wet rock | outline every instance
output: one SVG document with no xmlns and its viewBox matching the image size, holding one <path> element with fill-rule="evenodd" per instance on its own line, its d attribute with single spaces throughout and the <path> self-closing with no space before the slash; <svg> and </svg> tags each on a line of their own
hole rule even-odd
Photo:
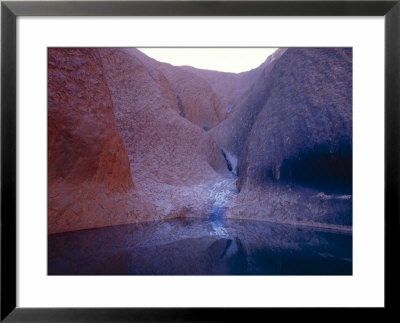
<svg viewBox="0 0 400 323">
<path fill-rule="evenodd" d="M 312 197 L 324 192 L 329 196 L 351 195 L 352 187 L 352 48 L 290 48 L 277 50 L 267 61 L 257 80 L 241 99 L 237 102 L 235 110 L 229 118 L 209 132 L 229 159 L 231 166 L 237 160 L 238 186 L 241 194 L 227 207 L 227 215 L 237 218 L 243 217 L 293 222 L 298 221 L 351 225 L 352 209 L 351 200 L 341 200 L 333 198 L 329 201 Z"/>
<path fill-rule="evenodd" d="M 242 219 L 240 218 L 259 220 L 265 220 L 282 223 L 301 224 L 313 227 L 329 227 L 334 228 L 337 226 L 346 228 L 351 228 L 352 224 L 352 195 L 347 195 L 327 194 L 299 186 L 293 187 L 275 184 L 253 189 L 244 189 L 233 199 L 228 204 L 225 211 L 225 216 L 229 218 Z"/>
</svg>

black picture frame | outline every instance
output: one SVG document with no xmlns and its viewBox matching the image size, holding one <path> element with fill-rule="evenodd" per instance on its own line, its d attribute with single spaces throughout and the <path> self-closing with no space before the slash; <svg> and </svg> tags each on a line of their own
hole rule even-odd
<svg viewBox="0 0 400 323">
<path fill-rule="evenodd" d="M 399 142 L 400 112 L 400 1 L 386 1 L 381 1 L 133 1 L 102 1 L 72 2 L 2 1 L 1 6 L 1 317 L 1 321 L 10 322 L 84 322 L 89 321 L 112 322 L 134 322 L 236 321 L 244 318 L 248 321 L 266 320 L 265 310 L 278 312 L 287 311 L 304 313 L 305 309 L 293 308 L 257 309 L 199 308 L 195 309 L 171 308 L 16 308 L 17 293 L 16 288 L 16 145 L 16 20 L 17 16 L 384 16 L 385 22 L 385 260 L 385 309 L 366 310 L 370 319 L 375 315 L 381 319 L 381 314 L 396 310 L 398 299 L 396 295 L 399 279 L 398 251 L 400 222 L 399 215 L 399 186 L 400 170 L 399 166 L 400 152 Z M 344 311 L 348 312 L 356 309 L 322 309 L 341 320 Z"/>
</svg>

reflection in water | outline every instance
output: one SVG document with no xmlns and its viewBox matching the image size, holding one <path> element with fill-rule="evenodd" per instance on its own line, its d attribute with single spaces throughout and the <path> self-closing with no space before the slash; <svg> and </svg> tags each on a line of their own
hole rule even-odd
<svg viewBox="0 0 400 323">
<path fill-rule="evenodd" d="M 229 237 L 229 234 L 225 227 L 225 224 L 223 220 L 223 216 L 225 212 L 226 206 L 228 204 L 229 200 L 233 198 L 238 192 L 235 184 L 237 177 L 236 175 L 232 174 L 231 178 L 227 178 L 213 183 L 209 189 L 210 199 L 213 203 L 212 209 L 209 215 L 209 220 L 215 235 L 223 237 Z"/>
<path fill-rule="evenodd" d="M 124 225 L 54 234 L 48 236 L 48 274 L 53 275 L 352 275 L 352 234 L 319 231 L 287 224 L 278 224 L 260 221 L 224 219 L 220 216 L 223 211 L 216 208 L 209 219 L 183 218 L 154 222 Z"/>
</svg>

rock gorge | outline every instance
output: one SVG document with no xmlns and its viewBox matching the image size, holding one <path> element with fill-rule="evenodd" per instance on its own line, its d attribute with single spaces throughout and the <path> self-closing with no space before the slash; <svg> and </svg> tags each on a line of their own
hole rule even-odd
<svg viewBox="0 0 400 323">
<path fill-rule="evenodd" d="M 187 66 L 179 67 L 156 61 L 134 48 L 49 48 L 48 53 L 48 219 L 48 233 L 52 233 L 172 218 L 208 217 L 214 212 L 233 219 L 252 219 L 346 230 L 352 223 L 352 50 L 345 48 L 297 48 L 279 49 L 254 70 L 237 74 L 203 70 Z"/>
</svg>

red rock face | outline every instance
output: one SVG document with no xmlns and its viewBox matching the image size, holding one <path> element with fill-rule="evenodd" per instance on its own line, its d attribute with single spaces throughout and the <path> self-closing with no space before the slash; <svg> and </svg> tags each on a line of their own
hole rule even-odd
<svg viewBox="0 0 400 323">
<path fill-rule="evenodd" d="M 219 99 L 206 81 L 192 73 L 186 71 L 182 69 L 165 64 L 161 64 L 160 68 L 170 82 L 178 98 L 178 108 L 181 104 L 180 114 L 195 124 L 206 129 L 211 128 L 217 125 L 226 118 L 227 114 L 223 108 Z"/>
<path fill-rule="evenodd" d="M 314 222 L 347 225 L 351 224 L 351 193 L 340 190 L 351 182 L 352 115 L 351 106 L 352 83 L 351 49 L 280 49 L 271 56 L 257 69 L 239 74 L 212 72 L 160 63 L 131 48 L 66 49 L 49 49 L 48 116 L 48 180 L 49 189 L 48 210 L 49 233 L 59 232 L 179 217 L 208 217 L 219 210 L 227 210 L 223 216 L 287 222 Z M 241 190 L 238 195 L 233 177 L 228 173 L 226 159 L 239 178 L 235 184 Z M 233 111 L 228 117 L 221 102 L 233 104 Z M 324 183 L 340 192 L 332 193 L 320 188 Z M 204 132 L 204 126 L 213 128 Z"/>
<path fill-rule="evenodd" d="M 49 233 L 73 230 L 105 225 L 111 221 L 106 214 L 109 210 L 102 210 L 102 200 L 113 199 L 114 194 L 128 194 L 134 187 L 130 173 L 129 161 L 115 121 L 110 94 L 105 82 L 100 60 L 96 50 L 72 49 L 49 49 L 48 54 L 48 155 L 49 213 Z M 121 207 L 120 203 L 115 202 L 111 207 L 117 209 Z M 97 205 L 94 210 L 91 205 Z"/>
<path fill-rule="evenodd" d="M 214 175 L 214 171 L 225 168 L 224 160 L 218 148 L 207 133 L 195 125 L 179 115 L 175 108 L 175 94 L 167 88 L 136 58 L 135 53 L 128 49 L 100 49 L 107 81 L 113 101 L 117 120 L 130 160 L 133 177 L 145 181 L 150 178 L 154 178 L 161 182 L 169 184 L 189 184 L 198 183 L 207 178 Z"/>
<path fill-rule="evenodd" d="M 190 215 L 201 216 L 210 203 L 208 185 L 226 171 L 226 164 L 219 149 L 206 131 L 179 114 L 176 93 L 170 82 L 160 70 L 143 64 L 136 56 L 136 51 L 132 49 L 49 49 L 49 106 L 48 123 L 49 145 L 48 149 L 49 175 L 49 233 L 59 232 Z"/>
<path fill-rule="evenodd" d="M 180 115 L 176 108 L 176 96 L 172 89 L 166 85 L 163 77 L 143 64 L 136 56 L 136 49 L 102 49 L 100 50 L 107 81 L 113 102 L 118 125 L 128 153 L 133 179 L 137 187 L 136 193 L 149 201 L 147 205 L 153 208 L 151 219 L 186 215 L 201 216 L 210 203 L 207 188 L 207 184 L 217 179 L 220 173 L 226 172 L 226 164 L 220 151 L 207 132 Z"/>
<path fill-rule="evenodd" d="M 137 49 L 130 49 L 130 53 L 141 61 L 151 73 L 155 73 L 163 75 L 168 82 L 170 87 L 175 94 L 177 103 L 176 106 L 179 114 L 198 126 L 206 128 L 211 128 L 217 125 L 227 117 L 227 113 L 225 109 L 221 104 L 219 97 L 215 94 L 209 83 L 195 73 L 190 72 L 184 67 L 179 67 L 164 63 L 159 62 L 145 55 Z"/>
</svg>

